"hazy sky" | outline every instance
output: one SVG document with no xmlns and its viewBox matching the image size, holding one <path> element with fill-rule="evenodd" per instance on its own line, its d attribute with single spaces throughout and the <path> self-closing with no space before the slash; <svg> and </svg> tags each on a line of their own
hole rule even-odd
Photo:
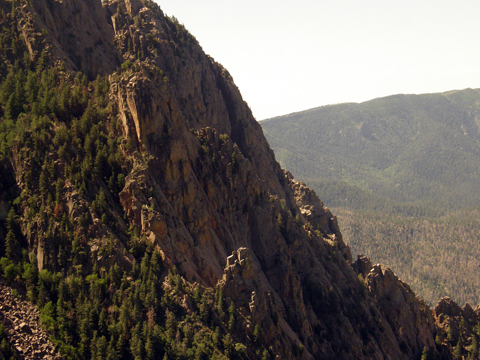
<svg viewBox="0 0 480 360">
<path fill-rule="evenodd" d="M 378 97 L 401 93 L 426 93 L 480 87 L 480 1 L 452 0 L 405 0 L 401 1 L 385 0 L 297 0 L 293 1 L 271 0 L 249 0 L 237 1 L 215 0 L 156 0 L 167 15 L 174 15 L 197 39 L 205 52 L 228 69 L 257 120 L 299 111 L 328 104 L 365 101 Z"/>
</svg>

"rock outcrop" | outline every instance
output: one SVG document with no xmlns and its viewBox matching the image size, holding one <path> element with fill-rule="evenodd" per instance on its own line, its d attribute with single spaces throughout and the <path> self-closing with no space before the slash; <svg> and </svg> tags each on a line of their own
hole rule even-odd
<svg viewBox="0 0 480 360">
<path fill-rule="evenodd" d="M 460 346 L 464 348 L 469 346 L 474 357 L 479 355 L 479 350 L 475 348 L 474 344 L 478 344 L 478 331 L 480 324 L 480 310 L 478 306 L 474 310 L 467 302 L 462 308 L 448 297 L 443 297 L 437 304 L 433 310 L 433 315 L 435 319 L 435 325 L 439 332 L 435 341 L 451 351 L 456 347 Z M 472 338 L 476 338 L 475 342 Z"/>
<path fill-rule="evenodd" d="M 431 349 L 435 349 L 435 337 L 436 333 L 435 322 L 432 312 L 423 300 L 415 296 L 415 295 L 408 285 L 396 277 L 392 270 L 382 265 L 374 265 L 365 278 L 365 281 L 368 291 L 372 294 L 379 306 L 379 310 L 384 314 L 404 353 L 413 359 L 420 354 L 424 348 Z"/>
<path fill-rule="evenodd" d="M 86 275 L 98 266 L 106 273 L 116 266 L 138 272 L 138 264 L 132 254 L 127 253 L 125 244 L 135 241 L 158 252 L 166 269 L 176 269 L 178 288 L 184 282 L 221 290 L 239 318 L 241 330 L 230 329 L 234 337 L 252 339 L 261 332 L 267 354 L 280 359 L 340 358 L 345 359 L 419 359 L 424 350 L 448 357 L 448 345 L 434 342 L 448 320 L 448 329 L 455 329 L 454 321 L 441 313 L 458 319 L 455 308 L 442 305 L 434 312 L 385 266 L 371 264 L 367 258 L 361 258 L 353 266 L 349 247 L 344 243 L 336 218 L 304 183 L 297 182 L 290 173 L 281 169 L 259 126 L 226 69 L 205 54 L 193 36 L 173 18 L 167 18 L 155 4 L 147 0 L 107 1 L 102 5 L 99 0 L 77 0 L 48 3 L 35 1 L 22 7 L 23 15 L 17 24 L 32 58 L 38 58 L 39 49 L 31 39 L 43 37 L 46 44 L 41 51 L 62 64 L 64 72 L 81 71 L 90 78 L 103 74 L 108 81 L 108 103 L 99 122 L 108 132 L 107 146 L 117 145 L 129 165 L 123 165 L 126 176 L 111 180 L 98 176 L 96 186 L 103 195 L 93 194 L 84 197 L 66 180 L 60 188 L 56 209 L 66 209 L 62 228 L 57 220 L 47 229 L 47 223 L 27 224 L 28 209 L 23 209 L 22 224 L 28 250 L 37 254 L 39 267 L 59 272 L 60 249 L 55 251 L 55 235 L 69 226 L 74 227 L 75 242 L 81 242 L 84 250 L 77 253 L 78 266 L 60 269 L 67 274 Z M 30 166 L 16 156 L 22 150 L 14 147 L 12 161 L 18 189 L 22 190 L 25 169 Z M 32 329 L 31 323 L 19 320 L 17 331 Z M 460 312 L 471 318 L 478 313 L 467 307 Z M 244 349 L 245 358 L 258 358 L 260 354 Z M 78 158 L 87 146 L 80 145 L 74 152 Z M 153 315 L 148 318 L 148 328 L 155 328 Z M 66 166 L 59 159 L 52 167 L 59 169 Z"/>
<path fill-rule="evenodd" d="M 35 30 L 41 30 L 44 36 L 43 40 L 50 44 L 47 47 L 57 60 L 62 61 L 73 70 L 82 72 L 92 79 L 99 75 L 103 76 L 113 72 L 122 62 L 120 52 L 115 48 L 114 39 L 114 32 L 108 20 L 111 16 L 107 7 L 102 7 L 101 3 L 95 0 L 83 1 L 71 1 L 33 1 L 33 10 L 25 19 L 25 23 L 21 23 L 23 35 L 32 58 L 40 56 L 37 49 L 39 36 L 35 34 Z"/>
</svg>

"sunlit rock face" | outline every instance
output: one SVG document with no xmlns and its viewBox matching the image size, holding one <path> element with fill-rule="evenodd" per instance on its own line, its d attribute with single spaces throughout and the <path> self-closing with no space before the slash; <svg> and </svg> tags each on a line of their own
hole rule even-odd
<svg viewBox="0 0 480 360">
<path fill-rule="evenodd" d="M 335 216 L 326 208 L 313 191 L 279 166 L 258 124 L 226 69 L 204 53 L 195 39 L 178 22 L 166 17 L 157 6 L 147 1 L 108 1 L 102 6 L 99 1 L 76 0 L 49 3 L 34 0 L 33 7 L 24 7 L 24 38 L 32 58 L 39 57 L 33 39 L 41 32 L 49 45 L 54 61 L 63 61 L 64 71 L 82 71 L 89 77 L 109 76 L 109 114 L 105 115 L 108 131 L 121 133 L 120 142 L 125 155 L 133 165 L 122 183 L 117 209 L 108 195 L 104 201 L 120 229 L 133 228 L 160 254 L 165 266 L 178 272 L 186 282 L 223 289 L 226 299 L 238 309 L 241 337 L 252 338 L 256 328 L 261 329 L 266 348 L 280 359 L 340 358 L 345 359 L 419 359 L 424 348 L 438 355 L 447 347 L 434 343 L 437 328 L 431 310 L 389 269 L 380 265 L 372 266 L 365 258 L 362 267 L 354 266 L 362 277 L 353 270 L 350 249 L 343 241 Z M 111 229 L 92 213 L 93 219 L 83 240 L 95 255 L 109 242 L 113 243 L 110 257 L 93 255 L 85 261 L 86 270 L 97 264 L 107 269 L 115 265 L 128 269 L 135 262 Z M 80 210 L 90 211 L 88 205 L 67 181 L 58 202 L 72 219 L 78 219 Z M 35 248 L 40 269 L 50 266 L 47 260 L 53 256 L 48 243 L 36 244 L 28 234 L 29 247 Z M 14 159 L 12 163 L 14 174 L 21 174 L 27 165 Z M 6 209 L 0 207 L 0 216 L 5 216 Z"/>
</svg>

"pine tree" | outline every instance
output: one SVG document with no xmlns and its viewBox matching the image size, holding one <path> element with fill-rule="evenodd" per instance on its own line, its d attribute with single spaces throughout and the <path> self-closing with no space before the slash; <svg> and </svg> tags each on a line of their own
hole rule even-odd
<svg viewBox="0 0 480 360">
<path fill-rule="evenodd" d="M 470 347 L 470 351 L 473 359 L 478 359 L 480 354 L 479 353 L 478 341 L 478 337 L 476 333 L 473 333 L 472 336 L 472 342 Z"/>
<path fill-rule="evenodd" d="M 425 346 L 422 351 L 421 360 L 428 360 L 429 356 L 428 358 L 428 350 L 426 346 Z"/>
<path fill-rule="evenodd" d="M 107 353 L 107 341 L 105 337 L 106 336 L 100 336 L 96 341 L 96 347 L 95 358 L 99 360 L 102 359 L 100 360 L 106 359 Z"/>
<path fill-rule="evenodd" d="M 235 306 L 233 302 L 231 302 L 231 303 L 228 310 L 229 316 L 228 328 L 229 330 L 233 330 L 235 328 L 236 322 L 236 310 Z"/>
<path fill-rule="evenodd" d="M 230 358 L 230 356 L 232 353 L 234 343 L 230 333 L 228 333 L 224 336 L 223 341 L 224 353 L 227 358 Z"/>
<path fill-rule="evenodd" d="M 199 308 L 200 316 L 200 317 L 203 322 L 207 322 L 209 319 L 210 315 L 210 311 L 208 303 L 208 298 L 206 294 L 203 294 L 202 298 L 201 299 Z"/>
<path fill-rule="evenodd" d="M 112 336 L 111 335 L 107 351 L 106 360 L 118 360 L 119 358 L 117 354 L 116 348 L 115 345 L 115 338 Z"/>
<path fill-rule="evenodd" d="M 218 287 L 215 294 L 215 298 L 217 307 L 217 310 L 220 316 L 223 316 L 224 312 L 223 305 L 224 307 L 223 290 L 221 286 L 219 287 Z"/>
<path fill-rule="evenodd" d="M 167 338 L 172 339 L 173 339 L 177 329 L 177 322 L 174 314 L 170 311 L 168 311 L 166 317 L 166 321 L 165 326 Z"/>
<path fill-rule="evenodd" d="M 257 344 L 260 340 L 261 335 L 262 331 L 259 324 L 256 324 L 254 328 L 253 335 L 255 344 L 256 342 Z"/>
<path fill-rule="evenodd" d="M 148 360 L 152 360 L 156 358 L 156 354 L 154 344 L 152 340 L 152 338 L 149 334 L 149 336 L 147 336 L 147 340 L 145 344 L 145 351 L 146 357 Z"/>
<path fill-rule="evenodd" d="M 453 355 L 455 359 L 462 359 L 464 354 L 465 354 L 465 339 L 463 333 L 463 329 L 461 325 L 459 328 L 459 339 L 454 349 Z M 461 323 L 462 325 L 462 320 Z"/>
<path fill-rule="evenodd" d="M 18 218 L 13 207 L 11 207 L 8 214 L 6 222 L 7 228 L 7 235 L 5 241 L 5 253 L 8 259 L 13 260 L 11 261 L 16 261 L 20 259 L 20 245 L 18 239 L 19 234 L 20 236 L 20 228 Z"/>
<path fill-rule="evenodd" d="M 36 254 L 32 252 L 30 255 L 30 262 L 24 264 L 24 277 L 27 289 L 27 290 L 32 292 L 33 299 L 30 301 L 34 301 L 36 293 L 36 286 L 38 282 L 38 270 L 37 259 Z"/>
<path fill-rule="evenodd" d="M 9 230 L 6 237 L 5 242 L 5 249 L 6 257 L 11 260 L 14 261 L 18 259 L 18 256 L 19 244 L 13 232 L 14 231 Z"/>
<path fill-rule="evenodd" d="M 262 358 L 260 359 L 264 360 L 268 360 L 270 359 L 270 355 L 267 349 L 263 349 L 265 350 L 262 353 Z"/>
</svg>

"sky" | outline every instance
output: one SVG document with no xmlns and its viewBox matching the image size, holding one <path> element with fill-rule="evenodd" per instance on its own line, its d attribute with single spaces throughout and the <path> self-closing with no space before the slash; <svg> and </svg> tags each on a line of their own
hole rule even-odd
<svg viewBox="0 0 480 360">
<path fill-rule="evenodd" d="M 237 1 L 215 0 L 155 0 L 166 14 L 177 18 L 197 39 L 205 52 L 228 69 L 257 120 L 283 115 L 325 105 L 349 102 L 361 102 L 376 98 L 400 93 L 409 94 L 433 93 L 468 88 L 480 88 L 480 1 L 468 0 L 398 0 L 297 0 L 293 1 L 275 0 L 249 0 Z"/>
</svg>

